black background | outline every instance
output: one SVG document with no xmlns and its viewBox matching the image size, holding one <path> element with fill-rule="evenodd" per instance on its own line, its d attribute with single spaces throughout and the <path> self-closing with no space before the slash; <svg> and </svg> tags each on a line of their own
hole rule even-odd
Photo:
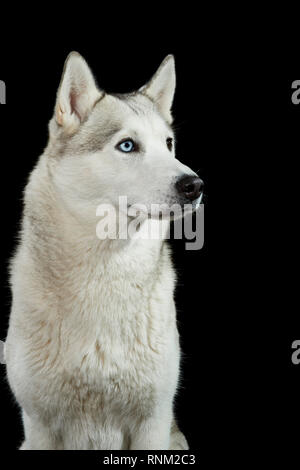
<svg viewBox="0 0 300 470">
<path fill-rule="evenodd" d="M 208 162 L 217 158 L 213 153 L 215 142 L 211 137 L 213 128 L 217 125 L 217 119 L 209 103 L 214 92 L 214 86 L 202 65 L 205 52 L 199 50 L 200 37 L 188 47 L 173 38 L 155 44 L 146 34 L 129 40 L 120 33 L 115 43 L 107 36 L 104 41 L 96 32 L 82 37 L 77 31 L 69 41 L 61 30 L 61 25 L 57 24 L 52 33 L 51 41 L 46 41 L 39 35 L 31 42 L 25 35 L 17 46 L 10 44 L 3 52 L 1 58 L 0 79 L 7 83 L 7 104 L 0 107 L 2 178 L 0 189 L 2 205 L 0 303 L 1 339 L 5 340 L 10 308 L 10 294 L 7 268 L 9 259 L 14 250 L 22 209 L 22 192 L 29 174 L 47 142 L 47 124 L 53 113 L 56 92 L 60 79 L 65 58 L 71 50 L 76 50 L 84 56 L 94 73 L 99 86 L 108 92 L 127 92 L 142 86 L 150 78 L 166 55 L 170 53 L 175 55 L 177 75 L 177 88 L 174 106 L 174 113 L 177 138 L 177 157 L 187 165 L 196 170 L 205 182 L 205 194 L 209 194 Z M 178 277 L 176 297 L 183 355 L 182 366 L 182 378 L 176 403 L 176 407 L 179 424 L 186 436 L 192 449 L 198 449 L 214 437 L 210 434 L 216 423 L 213 414 L 214 377 L 219 366 L 212 366 L 211 351 L 215 346 L 215 322 L 218 316 L 209 309 L 210 282 L 208 258 L 209 248 L 208 197 L 205 213 L 205 246 L 199 251 L 185 251 L 184 241 L 173 242 L 174 261 Z M 5 366 L 1 365 L 0 410 L 2 426 L 4 421 L 5 432 L 1 438 L 1 446 L 8 450 L 15 450 L 22 440 L 22 431 L 18 407 L 14 402 L 5 380 Z"/>
</svg>

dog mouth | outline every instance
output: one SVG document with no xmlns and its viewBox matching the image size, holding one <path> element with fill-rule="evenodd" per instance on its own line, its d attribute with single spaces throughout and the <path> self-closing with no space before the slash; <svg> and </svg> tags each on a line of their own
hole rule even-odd
<svg viewBox="0 0 300 470">
<path fill-rule="evenodd" d="M 138 217 L 146 219 L 150 219 L 163 220 L 165 219 L 174 220 L 182 218 L 186 215 L 194 212 L 199 209 L 200 206 L 203 202 L 204 197 L 204 193 L 201 193 L 199 197 L 196 200 L 187 202 L 188 201 L 175 201 L 172 205 L 164 204 L 151 204 L 150 207 L 147 205 L 139 203 L 127 204 L 127 216 L 132 219 Z"/>
</svg>

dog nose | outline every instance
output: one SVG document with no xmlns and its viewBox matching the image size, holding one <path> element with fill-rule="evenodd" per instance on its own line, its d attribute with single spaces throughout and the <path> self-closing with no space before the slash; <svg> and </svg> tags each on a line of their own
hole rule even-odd
<svg viewBox="0 0 300 470">
<path fill-rule="evenodd" d="M 177 181 L 176 185 L 177 191 L 178 189 L 179 194 L 192 201 L 193 200 L 197 199 L 201 194 L 203 190 L 204 184 L 204 183 L 199 177 L 195 176 L 185 176 L 181 178 L 181 179 Z"/>
</svg>

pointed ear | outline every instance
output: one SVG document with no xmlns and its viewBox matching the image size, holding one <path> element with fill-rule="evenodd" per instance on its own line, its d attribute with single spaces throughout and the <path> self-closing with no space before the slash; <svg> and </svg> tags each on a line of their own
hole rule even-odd
<svg viewBox="0 0 300 470">
<path fill-rule="evenodd" d="M 159 110 L 164 117 L 168 122 L 172 122 L 171 109 L 173 101 L 175 90 L 176 84 L 175 61 L 173 55 L 168 55 L 164 60 L 155 74 L 149 82 L 138 91 L 146 95 L 153 100 L 156 104 Z"/>
<path fill-rule="evenodd" d="M 71 52 L 66 60 L 60 85 L 58 90 L 55 111 L 55 115 L 58 125 L 62 126 L 66 132 L 70 134 L 76 132 L 80 125 L 87 117 L 102 94 L 97 87 L 91 71 L 86 62 L 81 55 L 76 52 Z"/>
</svg>

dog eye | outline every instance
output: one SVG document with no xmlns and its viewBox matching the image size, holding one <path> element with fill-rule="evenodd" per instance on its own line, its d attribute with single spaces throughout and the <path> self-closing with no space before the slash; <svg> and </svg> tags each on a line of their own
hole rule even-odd
<svg viewBox="0 0 300 470">
<path fill-rule="evenodd" d="M 166 139 L 166 143 L 169 150 L 172 151 L 173 147 L 173 139 L 169 137 L 169 138 Z"/>
<path fill-rule="evenodd" d="M 124 140 L 117 145 L 117 148 L 121 151 L 127 153 L 131 152 L 135 150 L 135 146 L 133 140 L 129 139 L 125 140 Z"/>
</svg>

